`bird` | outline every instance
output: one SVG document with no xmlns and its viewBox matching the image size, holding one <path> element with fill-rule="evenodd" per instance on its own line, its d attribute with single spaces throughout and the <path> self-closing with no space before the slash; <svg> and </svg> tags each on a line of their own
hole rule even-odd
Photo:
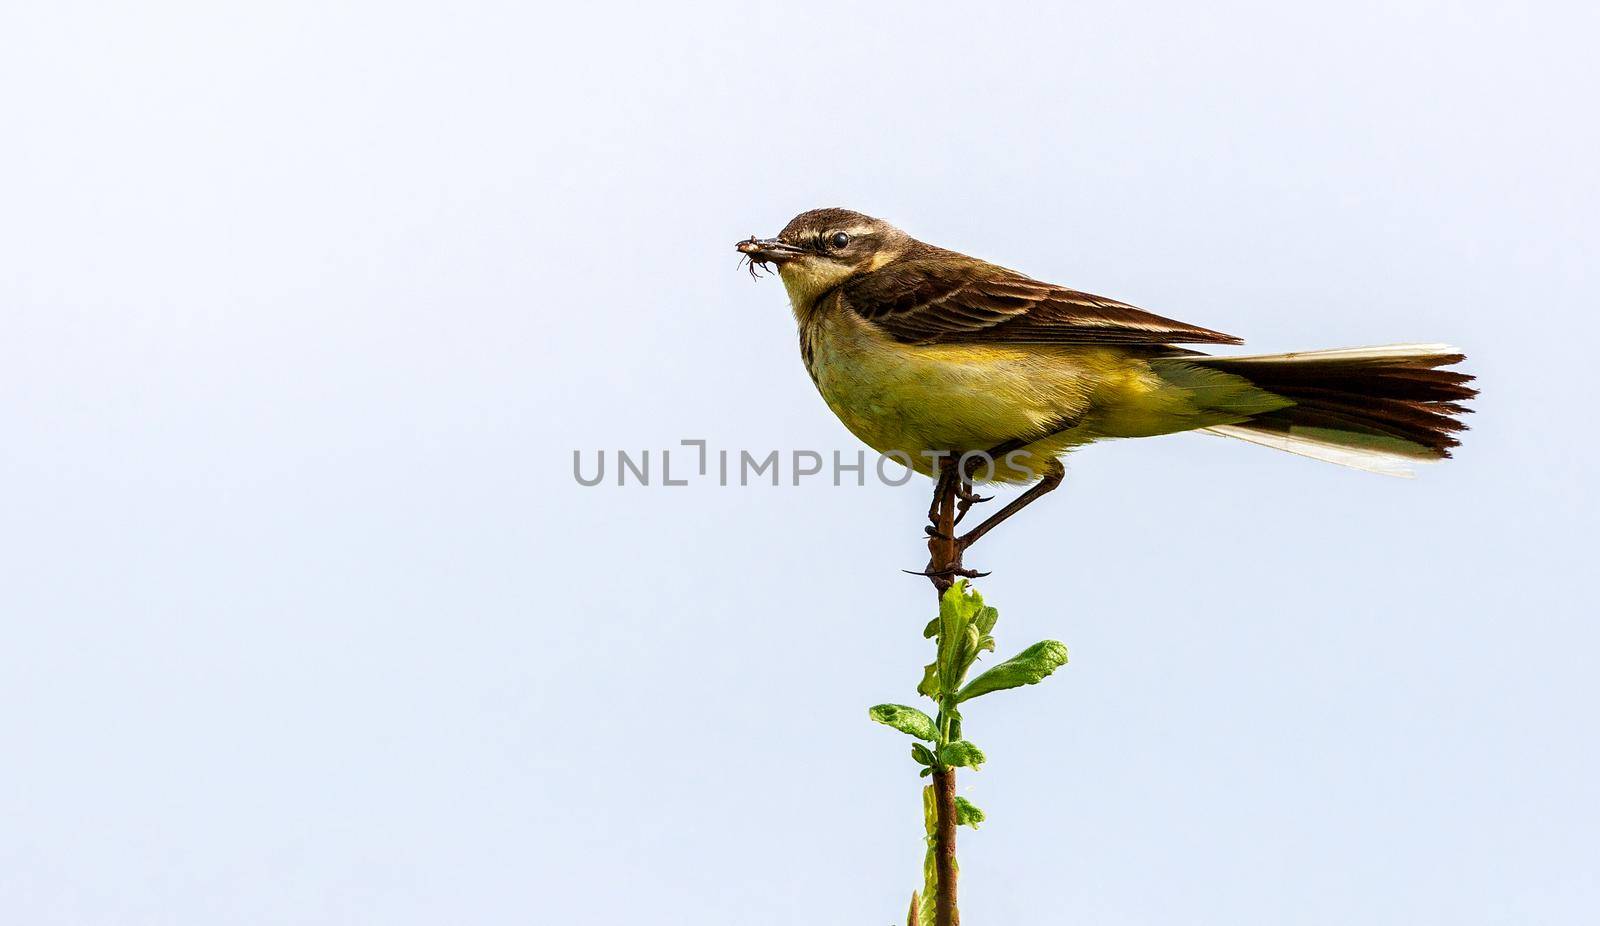
<svg viewBox="0 0 1600 926">
<path fill-rule="evenodd" d="M 1452 369 L 1465 355 L 1445 344 L 1412 344 L 1238 356 L 1211 355 L 1194 348 L 1243 344 L 1236 336 L 1161 316 L 1120 301 L 1045 282 L 993 263 L 917 240 L 885 220 L 839 207 L 801 212 L 773 238 L 750 237 L 735 244 L 752 273 L 775 269 L 784 286 L 798 327 L 801 360 L 825 403 L 859 440 L 924 475 L 943 479 L 952 458 L 983 454 L 986 471 L 958 474 L 970 482 L 1033 484 L 1034 497 L 1060 484 L 1063 454 L 1097 441 L 1198 431 L 1230 437 L 1316 459 L 1387 475 L 1410 475 L 1412 464 L 1448 458 L 1475 392 L 1470 375 Z"/>
</svg>

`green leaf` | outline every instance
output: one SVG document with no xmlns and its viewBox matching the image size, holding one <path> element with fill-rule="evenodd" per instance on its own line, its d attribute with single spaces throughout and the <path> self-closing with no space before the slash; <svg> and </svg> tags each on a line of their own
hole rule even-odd
<svg viewBox="0 0 1600 926">
<path fill-rule="evenodd" d="M 939 665 L 936 661 L 925 666 L 924 677 L 917 687 L 917 692 L 936 701 L 940 700 L 943 693 L 940 682 Z"/>
<path fill-rule="evenodd" d="M 938 634 L 940 626 L 940 618 L 936 617 L 928 622 L 924 629 L 923 633 L 924 639 L 930 639 L 934 637 Z"/>
<path fill-rule="evenodd" d="M 941 687 L 944 693 L 952 693 L 958 689 L 968 668 L 976 657 L 982 634 L 972 623 L 984 607 L 981 595 L 967 586 L 965 580 L 959 580 L 941 596 L 940 607 L 937 661 Z"/>
<path fill-rule="evenodd" d="M 933 766 L 936 762 L 936 758 L 933 752 L 926 746 L 921 743 L 913 743 L 911 750 L 913 759 L 920 764 L 926 766 Z"/>
<path fill-rule="evenodd" d="M 974 618 L 974 622 L 982 634 L 991 634 L 998 618 L 997 609 L 987 606 L 981 607 Z"/>
<path fill-rule="evenodd" d="M 955 698 L 957 703 L 992 692 L 1038 683 L 1068 661 L 1068 651 L 1063 643 L 1047 640 L 1033 645 L 1015 656 L 994 666 L 974 679 L 958 692 Z"/>
<path fill-rule="evenodd" d="M 983 635 L 975 625 L 969 624 L 966 629 L 964 645 L 961 656 L 963 669 L 969 667 L 980 651 Z"/>
<path fill-rule="evenodd" d="M 932 718 L 914 707 L 895 704 L 880 704 L 869 709 L 869 718 L 922 740 L 932 742 L 937 739 L 937 729 Z"/>
<path fill-rule="evenodd" d="M 938 758 L 943 765 L 954 767 L 967 767 L 977 770 L 986 759 L 984 753 L 969 741 L 959 740 L 947 744 L 939 749 Z"/>
<path fill-rule="evenodd" d="M 919 772 L 919 777 L 928 777 L 932 775 L 934 771 L 932 767 L 924 767 Z"/>
<path fill-rule="evenodd" d="M 981 596 L 978 596 L 975 589 L 969 589 L 965 579 L 956 581 L 941 597 L 939 611 L 940 631 L 943 636 L 959 636 L 964 630 L 982 604 Z"/>
<path fill-rule="evenodd" d="M 986 818 L 982 810 L 963 797 L 957 796 L 955 799 L 958 825 L 969 825 L 976 830 L 979 823 L 983 822 Z"/>
</svg>

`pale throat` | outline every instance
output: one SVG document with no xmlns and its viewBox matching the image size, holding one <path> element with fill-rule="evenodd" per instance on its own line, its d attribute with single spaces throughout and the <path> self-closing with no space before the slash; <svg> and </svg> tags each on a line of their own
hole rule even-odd
<svg viewBox="0 0 1600 926">
<path fill-rule="evenodd" d="M 816 299 L 830 289 L 847 279 L 852 273 L 851 268 L 831 263 L 816 265 L 803 261 L 796 261 L 780 266 L 779 273 L 788 294 L 794 314 L 802 324 L 806 321 L 814 310 Z"/>
<path fill-rule="evenodd" d="M 885 250 L 875 254 L 862 266 L 851 266 L 830 261 L 818 262 L 807 260 L 794 261 L 780 266 L 779 273 L 789 296 L 792 309 L 797 319 L 804 324 L 815 309 L 815 303 L 818 297 L 858 273 L 876 270 L 898 257 L 898 250 Z"/>
</svg>

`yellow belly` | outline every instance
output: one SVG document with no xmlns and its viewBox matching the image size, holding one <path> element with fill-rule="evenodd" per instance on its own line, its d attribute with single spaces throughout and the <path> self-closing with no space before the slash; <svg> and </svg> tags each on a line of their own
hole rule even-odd
<svg viewBox="0 0 1600 926">
<path fill-rule="evenodd" d="M 1074 346 L 954 345 L 906 345 L 894 342 L 848 311 L 817 318 L 811 327 L 812 371 L 824 400 L 854 434 L 877 451 L 911 458 L 915 470 L 929 475 L 935 467 L 930 452 L 985 451 L 1008 441 L 1050 434 L 1064 423 L 1078 423 L 1027 450 L 1050 457 L 1106 433 L 1103 410 L 1108 393 L 1130 398 L 1156 392 L 1162 387 L 1145 362 L 1115 348 Z"/>
</svg>

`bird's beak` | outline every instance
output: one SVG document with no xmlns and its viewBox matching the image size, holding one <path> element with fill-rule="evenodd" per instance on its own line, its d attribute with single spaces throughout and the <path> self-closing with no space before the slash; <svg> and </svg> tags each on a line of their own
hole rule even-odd
<svg viewBox="0 0 1600 926">
<path fill-rule="evenodd" d="M 754 263 L 773 263 L 781 265 L 806 253 L 805 249 L 787 243 L 777 239 L 758 239 L 753 236 L 737 243 L 736 248 L 739 252 L 748 256 Z"/>
</svg>

